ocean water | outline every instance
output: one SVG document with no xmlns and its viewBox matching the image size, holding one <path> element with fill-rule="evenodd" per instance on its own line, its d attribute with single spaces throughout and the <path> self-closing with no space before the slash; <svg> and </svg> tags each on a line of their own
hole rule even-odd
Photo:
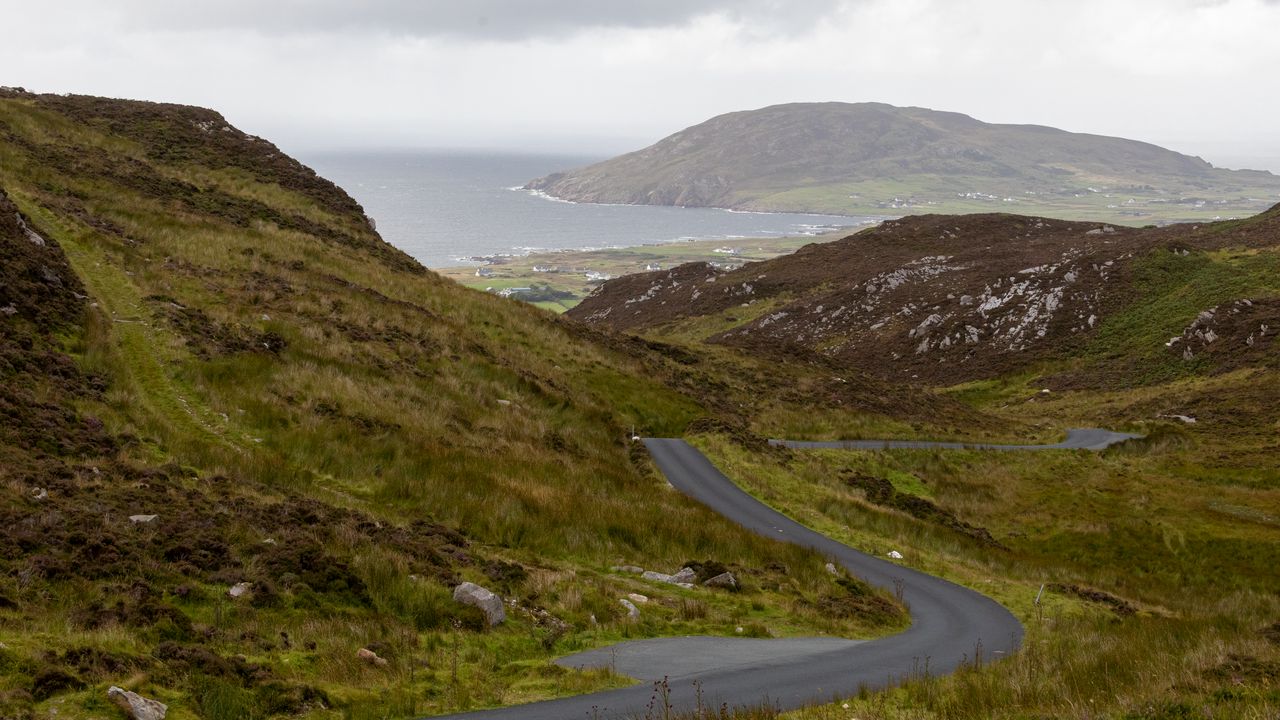
<svg viewBox="0 0 1280 720">
<path fill-rule="evenodd" d="M 648 206 L 577 204 L 554 200 L 519 188 L 533 178 L 595 162 L 601 158 L 542 155 L 470 154 L 383 151 L 302 155 L 302 160 L 325 177 L 337 183 L 362 204 L 384 238 L 431 268 L 481 263 L 485 257 L 525 254 L 531 251 L 632 246 L 695 239 L 722 239 L 814 234 L 865 224 L 875 219 L 802 214 L 744 213 L 713 209 Z"/>
</svg>

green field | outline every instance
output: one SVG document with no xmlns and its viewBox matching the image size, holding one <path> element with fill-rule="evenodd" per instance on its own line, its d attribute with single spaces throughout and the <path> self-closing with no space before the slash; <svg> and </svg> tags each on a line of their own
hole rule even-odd
<svg viewBox="0 0 1280 720">
<path fill-rule="evenodd" d="M 534 303 L 553 312 L 564 312 L 575 305 L 599 284 L 586 278 L 589 271 L 615 277 L 646 271 L 646 267 L 657 266 L 665 271 L 688 262 L 712 262 L 735 266 L 743 263 L 764 260 L 790 253 L 807 244 L 834 240 L 857 230 L 852 229 L 820 236 L 688 241 L 612 249 L 540 253 L 508 258 L 482 267 L 491 275 L 478 278 L 475 267 L 437 269 L 440 274 L 472 289 L 494 292 L 507 288 L 545 286 L 568 295 L 562 300 Z M 552 272 L 534 272 L 534 266 L 556 269 Z M 730 249 L 733 253 L 716 251 Z"/>
</svg>

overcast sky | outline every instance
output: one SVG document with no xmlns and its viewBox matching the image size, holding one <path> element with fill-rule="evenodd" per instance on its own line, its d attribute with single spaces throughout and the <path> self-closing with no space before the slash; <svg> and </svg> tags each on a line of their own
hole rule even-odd
<svg viewBox="0 0 1280 720">
<path fill-rule="evenodd" d="M 627 0 L 202 0 L 1 0 L 0 85 L 198 104 L 218 109 L 236 125 L 296 152 L 362 147 L 454 147 L 609 154 L 636 148 L 720 113 L 794 101 L 876 101 L 964 112 L 986 121 L 1032 123 L 1152 141 L 1229 166 L 1250 164 L 1280 171 L 1280 0 Z"/>
</svg>

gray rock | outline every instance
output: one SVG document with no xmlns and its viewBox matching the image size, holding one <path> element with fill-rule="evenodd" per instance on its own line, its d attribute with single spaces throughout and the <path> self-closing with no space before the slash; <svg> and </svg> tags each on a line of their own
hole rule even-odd
<svg viewBox="0 0 1280 720">
<path fill-rule="evenodd" d="M 17 314 L 18 310 L 12 303 L 8 305 L 0 308 L 0 314 L 3 314 L 7 316 L 11 316 Z"/>
<path fill-rule="evenodd" d="M 696 582 L 697 575 L 695 571 L 688 567 L 683 568 L 671 577 L 671 582 L 675 584 L 684 584 Z"/>
<path fill-rule="evenodd" d="M 705 586 L 729 589 L 737 589 L 738 584 L 734 575 L 729 572 L 725 572 L 709 579 L 703 583 Z"/>
<path fill-rule="evenodd" d="M 649 598 L 643 594 L 635 593 L 629 593 L 627 597 L 630 600 L 637 603 L 645 603 L 649 602 Z"/>
<path fill-rule="evenodd" d="M 494 593 L 480 586 L 470 582 L 465 582 L 454 588 L 453 599 L 457 602 L 479 608 L 484 614 L 489 625 L 495 626 L 505 621 L 506 615 L 502 599 Z"/>
<path fill-rule="evenodd" d="M 614 566 L 610 569 L 614 572 L 641 575 L 646 571 L 643 568 L 632 565 L 624 565 L 620 566 Z"/>
<path fill-rule="evenodd" d="M 31 496 L 33 500 L 40 501 L 44 500 L 48 498 L 48 493 L 47 489 L 40 487 L 36 487 L 31 490 Z"/>
<path fill-rule="evenodd" d="M 653 571 L 644 571 L 642 575 L 642 579 L 651 581 L 667 583 L 673 583 L 673 576 Z"/>
<path fill-rule="evenodd" d="M 640 616 L 640 612 L 636 606 L 629 599 L 623 598 L 619 600 L 620 604 L 626 608 L 628 620 L 633 621 L 639 620 Z"/>
<path fill-rule="evenodd" d="M 232 598 L 239 598 L 247 594 L 252 589 L 252 584 L 248 582 L 240 582 L 232 586 L 226 593 Z"/>
<path fill-rule="evenodd" d="M 155 521 L 158 517 L 158 515 L 152 514 L 138 514 L 129 516 L 130 521 L 135 524 L 147 524 Z"/>
<path fill-rule="evenodd" d="M 19 213 L 17 216 L 17 221 L 20 228 L 24 233 L 27 239 L 34 244 L 40 246 L 45 246 L 46 244 L 45 240 L 37 233 L 28 226 Z"/>
<path fill-rule="evenodd" d="M 115 686 L 111 686 L 107 692 L 107 697 L 129 717 L 133 720 L 164 720 L 167 712 L 167 705 Z"/>
<path fill-rule="evenodd" d="M 832 563 L 828 562 L 825 566 L 827 572 L 833 575 L 839 575 L 839 572 L 836 566 Z"/>
</svg>

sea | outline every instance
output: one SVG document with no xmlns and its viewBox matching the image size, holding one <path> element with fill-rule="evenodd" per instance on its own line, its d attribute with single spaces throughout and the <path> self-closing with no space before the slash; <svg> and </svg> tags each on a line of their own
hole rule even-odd
<svg viewBox="0 0 1280 720">
<path fill-rule="evenodd" d="M 555 172 L 580 167 L 604 159 L 578 156 L 465 153 L 414 151 L 355 152 L 302 154 L 302 160 L 323 176 L 337 183 L 362 204 L 383 238 L 431 268 L 484 264 L 492 258 L 555 250 L 614 248 L 694 240 L 816 235 L 877 222 L 880 218 L 801 214 L 740 212 L 719 209 L 570 203 L 520 188 L 530 180 Z"/>
</svg>

